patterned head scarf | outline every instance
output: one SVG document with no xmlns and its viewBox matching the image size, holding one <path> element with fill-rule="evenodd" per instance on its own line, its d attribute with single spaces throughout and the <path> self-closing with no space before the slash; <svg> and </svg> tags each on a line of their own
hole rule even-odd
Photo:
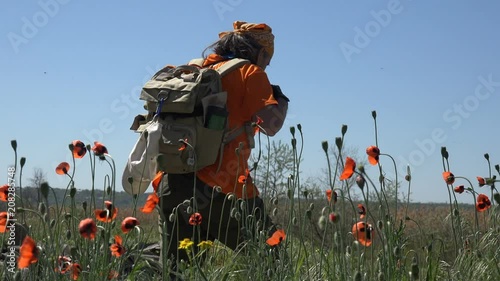
<svg viewBox="0 0 500 281">
<path fill-rule="evenodd" d="M 221 38 L 228 34 L 232 32 L 243 34 L 247 34 L 254 38 L 266 51 L 272 58 L 274 51 L 274 36 L 272 33 L 272 29 L 267 24 L 261 23 L 257 24 L 253 23 L 249 23 L 241 21 L 235 21 L 233 24 L 234 31 L 228 31 L 219 33 L 219 38 Z"/>
</svg>

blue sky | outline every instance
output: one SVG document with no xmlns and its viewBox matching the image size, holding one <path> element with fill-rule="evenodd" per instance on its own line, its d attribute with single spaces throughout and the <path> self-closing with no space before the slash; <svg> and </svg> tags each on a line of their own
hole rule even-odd
<svg viewBox="0 0 500 281">
<path fill-rule="evenodd" d="M 475 176 L 488 176 L 488 166 L 482 155 L 488 151 L 493 164 L 500 163 L 496 123 L 500 118 L 500 39 L 498 35 L 500 2 L 494 1 L 311 1 L 307 2 L 244 0 L 188 1 L 98 1 L 42 0 L 37 1 L 2 1 L 0 12 L 0 80 L 4 118 L 0 142 L 0 165 L 5 171 L 0 177 L 0 182 L 7 181 L 7 169 L 14 159 L 9 140 L 17 139 L 19 156 L 27 157 L 23 180 L 25 185 L 34 168 L 43 168 L 51 186 L 65 187 L 68 180 L 53 173 L 57 163 L 72 160 L 67 145 L 76 138 L 90 144 L 95 140 L 103 142 L 115 160 L 119 178 L 128 155 L 138 136 L 128 129 L 134 116 L 142 112 L 139 89 L 155 70 L 166 64 L 181 64 L 201 55 L 204 48 L 216 40 L 219 32 L 232 29 L 232 21 L 267 22 L 276 34 L 275 55 L 267 71 L 272 83 L 279 84 L 291 100 L 285 128 L 274 138 L 290 141 L 289 127 L 301 123 L 305 136 L 303 172 L 305 176 L 321 176 L 317 171 L 327 166 L 320 142 L 326 139 L 333 145 L 343 123 L 349 126 L 345 143 L 362 151 L 375 142 L 371 110 L 378 112 L 379 146 L 381 151 L 394 157 L 401 172 L 410 164 L 413 172 L 413 201 L 445 202 L 448 196 L 442 178 L 440 147 L 445 145 L 450 153 L 451 168 L 455 174 L 470 178 L 475 185 Z M 77 163 L 76 187 L 88 187 L 90 175 L 88 159 Z M 106 163 L 98 163 L 98 187 L 109 168 Z M 393 169 L 388 158 L 383 157 L 381 162 L 389 174 Z M 463 195 L 464 201 L 471 201 L 471 196 Z"/>
</svg>

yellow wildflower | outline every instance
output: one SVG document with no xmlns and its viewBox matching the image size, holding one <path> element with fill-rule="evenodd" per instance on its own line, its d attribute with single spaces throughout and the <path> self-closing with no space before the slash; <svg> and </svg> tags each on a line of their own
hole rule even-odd
<svg viewBox="0 0 500 281">
<path fill-rule="evenodd" d="M 179 245 L 178 249 L 185 249 L 186 251 L 190 250 L 190 249 L 194 243 L 195 242 L 193 242 L 188 238 L 187 238 L 183 239 L 183 240 L 179 242 Z"/>
<path fill-rule="evenodd" d="M 208 249 L 212 247 L 213 246 L 213 242 L 209 240 L 207 241 L 201 241 L 197 246 L 202 250 Z"/>
</svg>

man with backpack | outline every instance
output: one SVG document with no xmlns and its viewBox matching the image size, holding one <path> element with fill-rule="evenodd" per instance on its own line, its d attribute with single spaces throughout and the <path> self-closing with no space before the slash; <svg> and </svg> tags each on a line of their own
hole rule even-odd
<svg viewBox="0 0 500 281">
<path fill-rule="evenodd" d="M 162 129 L 158 149 L 157 139 L 148 138 L 154 148 L 161 150 L 157 166 L 148 169 L 165 172 L 163 188 L 160 193 L 160 206 L 162 214 L 163 243 L 162 250 L 166 258 L 174 258 L 174 265 L 181 259 L 188 260 L 187 252 L 179 246 L 179 241 L 189 238 L 195 247 L 202 241 L 219 241 L 234 250 L 243 242 L 256 236 L 261 229 L 270 235 L 277 231 L 264 209 L 264 204 L 252 179 L 248 162 L 254 143 L 254 135 L 259 131 L 270 136 L 275 135 L 281 128 L 286 116 L 289 100 L 281 91 L 279 86 L 271 85 L 265 72 L 274 54 L 274 36 L 270 27 L 263 23 L 258 24 L 236 21 L 233 25 L 233 31 L 219 33 L 219 40 L 205 50 L 203 59 L 194 60 L 182 68 L 166 68 L 144 87 L 141 97 L 149 104 Z M 192 86 L 199 92 L 206 88 L 211 93 L 196 99 L 186 112 L 170 113 L 179 109 L 186 100 L 186 90 L 197 81 L 202 86 Z M 203 87 L 203 81 L 208 81 L 212 70 L 219 71 L 222 93 L 216 93 L 214 83 Z M 207 155 L 209 149 L 200 147 L 214 144 L 216 153 Z M 127 182 L 134 182 L 124 176 L 124 189 Z M 220 128 L 222 133 L 220 137 L 214 135 Z M 152 172 L 146 182 L 152 181 Z M 166 87 L 167 82 L 176 86 Z M 156 129 L 149 136 L 155 136 Z M 194 125 L 202 128 L 191 129 Z M 177 83 L 171 79 L 181 79 Z M 212 52 L 205 56 L 206 51 Z"/>
</svg>

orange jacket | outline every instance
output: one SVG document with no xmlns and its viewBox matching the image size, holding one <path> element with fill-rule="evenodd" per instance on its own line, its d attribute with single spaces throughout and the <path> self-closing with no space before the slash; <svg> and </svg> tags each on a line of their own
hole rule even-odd
<svg viewBox="0 0 500 281">
<path fill-rule="evenodd" d="M 228 93 L 227 102 L 227 107 L 229 114 L 228 120 L 229 130 L 243 126 L 246 123 L 254 120 L 253 118 L 257 112 L 266 106 L 278 103 L 274 97 L 272 88 L 266 73 L 259 67 L 253 64 L 247 64 L 229 73 L 222 78 L 222 87 Z M 251 151 L 248 140 L 248 136 L 244 132 L 224 146 L 222 161 L 219 169 L 219 159 L 212 165 L 204 168 L 197 172 L 197 175 L 200 180 L 211 186 L 220 186 L 223 193 L 233 193 L 239 198 L 252 198 L 258 195 L 259 191 L 253 183 L 248 173 L 248 161 Z M 208 56 L 203 65 L 206 66 L 210 65 L 216 69 L 225 63 L 224 58 L 216 54 L 212 54 Z M 236 149 L 239 147 L 240 141 L 243 145 L 241 151 L 237 154 Z M 244 193 L 243 186 L 245 185 L 246 193 Z"/>
</svg>

